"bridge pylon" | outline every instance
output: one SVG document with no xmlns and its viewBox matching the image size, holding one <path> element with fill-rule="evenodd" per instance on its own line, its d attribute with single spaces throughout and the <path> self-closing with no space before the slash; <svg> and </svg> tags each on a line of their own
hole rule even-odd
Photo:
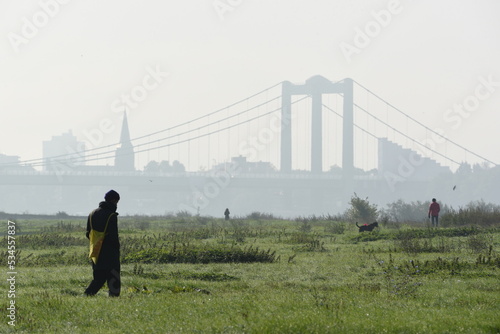
<svg viewBox="0 0 500 334">
<path fill-rule="evenodd" d="M 303 84 L 294 84 L 288 81 L 282 83 L 281 133 L 280 171 L 284 173 L 292 172 L 292 112 L 291 108 L 292 104 L 292 95 L 310 95 L 312 100 L 311 135 L 311 172 L 316 173 L 322 173 L 322 157 L 323 145 L 322 124 L 322 94 L 338 94 L 342 95 L 344 99 L 343 108 L 343 119 L 342 166 L 345 176 L 352 175 L 353 171 L 353 81 L 349 78 L 334 83 L 321 76 L 317 75 L 310 78 Z"/>
</svg>

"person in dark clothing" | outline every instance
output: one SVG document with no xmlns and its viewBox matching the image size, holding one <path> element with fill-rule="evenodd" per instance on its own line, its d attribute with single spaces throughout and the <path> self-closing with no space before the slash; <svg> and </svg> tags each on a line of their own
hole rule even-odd
<svg viewBox="0 0 500 334">
<path fill-rule="evenodd" d="M 87 220 L 87 230 L 86 235 L 88 239 L 91 228 L 98 231 L 106 231 L 102 247 L 98 259 L 96 263 L 92 262 L 93 274 L 93 279 L 85 291 L 85 295 L 92 296 L 96 294 L 103 286 L 107 282 L 110 297 L 119 297 L 121 289 L 120 266 L 120 245 L 118 232 L 117 205 L 120 199 L 119 195 L 115 190 L 111 190 L 105 194 L 105 201 L 99 202 L 99 207 L 90 213 Z"/>
<path fill-rule="evenodd" d="M 230 216 L 229 218 L 230 212 L 228 208 L 227 207 L 224 213 L 225 216 L 225 220 L 229 220 Z"/>
</svg>

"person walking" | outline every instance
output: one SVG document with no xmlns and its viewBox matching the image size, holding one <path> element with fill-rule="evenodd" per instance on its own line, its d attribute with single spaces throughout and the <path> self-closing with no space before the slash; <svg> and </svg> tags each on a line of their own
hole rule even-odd
<svg viewBox="0 0 500 334">
<path fill-rule="evenodd" d="M 229 214 L 230 216 L 230 212 L 228 208 L 226 208 L 224 212 L 225 220 L 229 220 L 230 219 Z"/>
<path fill-rule="evenodd" d="M 428 218 L 430 218 L 433 227 L 438 227 L 438 218 L 440 210 L 440 206 L 438 202 L 437 202 L 435 198 L 433 198 L 431 204 L 429 205 Z"/>
<path fill-rule="evenodd" d="M 120 266 L 120 245 L 118 232 L 117 205 L 120 199 L 120 195 L 115 190 L 109 190 L 104 197 L 104 201 L 100 202 L 98 208 L 90 213 L 87 220 L 87 229 L 86 236 L 90 239 L 91 230 L 100 232 L 104 232 L 104 239 L 98 256 L 92 258 L 93 279 L 84 292 L 86 296 L 93 296 L 107 283 L 110 297 L 119 297 L 121 289 Z"/>
</svg>

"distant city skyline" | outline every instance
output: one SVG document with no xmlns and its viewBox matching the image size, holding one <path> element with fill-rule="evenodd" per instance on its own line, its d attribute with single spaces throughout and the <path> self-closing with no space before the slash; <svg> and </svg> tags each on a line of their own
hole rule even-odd
<svg viewBox="0 0 500 334">
<path fill-rule="evenodd" d="M 146 164 L 141 167 L 135 166 L 135 161 L 134 146 L 131 141 L 130 131 L 127 116 L 127 111 L 122 111 L 122 123 L 119 134 L 120 141 L 112 145 L 107 145 L 102 148 L 98 147 L 93 147 L 93 140 L 100 140 L 99 136 L 103 136 L 105 132 L 105 127 L 102 128 L 103 132 L 97 130 L 88 133 L 87 141 L 78 141 L 78 140 L 71 130 L 65 133 L 58 135 L 53 135 L 51 140 L 43 141 L 43 157 L 34 161 L 28 161 L 27 165 L 31 165 L 37 167 L 47 168 L 48 159 L 54 158 L 65 163 L 86 166 L 129 166 L 127 167 L 116 167 L 120 170 L 141 170 L 151 162 L 157 161 L 153 159 L 149 160 L 148 159 Z M 269 141 L 273 138 L 260 138 L 254 137 L 252 150 L 245 149 L 241 149 L 243 147 L 241 144 L 239 153 L 249 153 L 249 156 L 243 156 L 246 158 L 255 159 L 255 149 L 260 146 L 260 150 L 268 148 L 262 148 L 269 142 L 262 142 L 265 141 Z M 273 131 L 275 133 L 271 133 L 271 137 L 278 137 L 282 131 L 282 127 L 279 123 L 281 120 L 277 119 L 270 122 L 274 124 L 270 128 L 265 125 L 262 128 L 258 129 L 261 134 L 266 133 L 265 136 L 269 137 L 269 131 Z M 302 110 L 302 115 L 305 111 L 309 118 L 308 121 L 309 123 L 312 110 L 309 106 L 308 110 Z M 375 148 L 380 151 L 380 139 L 388 140 L 387 138 L 379 137 L 376 144 Z M 326 148 L 327 151 L 331 149 L 328 142 L 323 137 L 323 144 Z M 333 164 L 331 165 L 324 166 L 323 171 L 327 171 L 328 169 L 340 165 L 338 164 Z M 328 110 L 337 113 L 338 111 L 333 110 L 323 104 L 323 113 Z M 280 105 L 273 117 L 279 116 L 282 108 Z M 154 136 L 156 133 L 141 136 L 151 141 L 151 136 Z M 228 156 L 225 161 L 229 162 L 238 155 Z M 199 169 L 191 169 L 192 171 L 205 170 L 208 168 L 201 165 Z M 355 106 L 361 110 L 359 112 L 368 112 L 362 107 L 358 106 L 355 101 Z M 100 157 L 100 150 L 105 149 L 104 154 L 104 158 Z M 365 113 L 370 117 L 377 119 L 376 116 L 369 113 Z M 343 139 L 338 137 L 337 141 L 340 141 L 340 147 L 342 145 Z M 169 159 L 163 160 L 158 156 L 158 162 L 165 161 L 169 161 Z M 419 152 L 422 152 L 422 146 L 417 146 Z M 18 159 L 14 159 L 11 163 L 19 163 Z M 300 133 L 300 129 L 295 129 L 295 134 Z M 294 118 L 296 118 L 297 111 L 294 111 Z M 455 162 L 455 167 L 458 167 L 459 162 Z M 310 141 L 310 138 L 305 137 L 306 141 Z M 167 130 L 164 129 L 158 132 L 164 132 Z M 426 145 L 433 149 L 435 148 L 430 145 Z M 378 164 L 378 169 L 380 169 L 380 161 Z M 249 111 L 255 108 L 254 107 L 250 107 Z M 305 98 L 301 98 L 295 101 L 299 101 Z M 367 132 L 369 134 L 373 136 L 375 134 Z M 141 137 L 136 137 L 134 139 L 141 139 Z M 115 163 L 109 164 L 110 160 Z M 205 116 L 210 117 L 212 113 Z M 311 136 L 311 132 L 306 135 Z M 298 138 L 294 138 L 295 143 Z M 436 143 L 441 142 L 436 139 Z M 259 139 L 261 143 L 256 143 Z M 139 145 L 144 147 L 144 143 Z M 187 132 L 193 132 L 191 129 Z M 149 149 L 155 150 L 155 147 Z M 215 160 L 214 165 L 218 163 Z M 174 159 L 175 162 L 180 160 Z M 102 161 L 108 162 L 103 164 Z M 465 161 L 461 161 L 460 163 L 467 162 Z M 248 101 L 246 105 L 248 109 Z M 253 142 L 251 138 L 249 142 Z M 88 153 L 91 157 L 87 157 Z M 13 158 L 19 156 L 11 156 Z M 20 163 L 24 163 L 24 161 L 20 161 Z M 361 129 L 366 132 L 366 129 Z M 385 122 L 379 121 L 383 124 Z M 358 128 L 360 127 L 356 124 L 355 124 Z M 201 117 L 196 120 L 202 119 Z M 234 116 L 228 116 L 231 118 Z M 214 132 L 220 132 L 218 130 Z M 177 126 L 171 127 L 176 128 Z M 377 169 L 376 165 L 374 168 Z M 324 123 L 329 123 L 325 121 Z"/>
<path fill-rule="evenodd" d="M 123 111 L 127 109 L 132 139 L 201 117 L 285 80 L 300 84 L 314 75 L 321 75 L 333 81 L 352 78 L 417 120 L 474 152 L 498 163 L 499 148 L 491 143 L 498 141 L 496 126 L 500 120 L 500 68 L 499 19 L 500 2 L 491 0 L 483 1 L 480 6 L 467 0 L 419 1 L 318 0 L 313 2 L 280 0 L 272 1 L 234 2 L 223 9 L 214 6 L 212 2 L 197 0 L 187 2 L 153 1 L 147 6 L 131 1 L 110 0 L 95 7 L 93 3 L 55 0 L 51 2 L 33 0 L 26 2 L 4 2 L 0 4 L 0 56 L 0 109 L 4 116 L 0 133 L 0 153 L 10 156 L 17 155 L 23 160 L 42 158 L 42 142 L 71 129 L 79 141 L 88 141 L 93 148 L 118 143 Z M 185 163 L 192 169 L 221 163 L 222 151 L 230 151 L 224 159 L 241 154 L 238 142 L 233 150 L 220 138 L 219 153 L 213 158 L 200 154 Z M 163 152 L 138 155 L 135 167 L 142 168 L 148 161 L 160 159 Z M 310 163 L 305 153 L 294 168 L 307 169 Z M 440 145 L 439 138 L 423 135 L 420 141 L 431 141 L 430 145 Z M 361 160 L 355 163 L 362 168 L 369 168 L 367 162 Z M 309 119 L 299 119 L 298 124 L 305 125 Z M 471 157 L 463 153 L 460 162 Z M 182 158 L 182 152 L 169 152 Z M 240 140 L 244 145 L 246 132 Z"/>
<path fill-rule="evenodd" d="M 71 130 L 60 135 L 52 136 L 51 140 L 43 141 L 43 158 L 26 162 L 27 165 L 46 169 L 50 159 L 54 159 L 65 165 L 85 166 L 114 166 L 121 170 L 142 170 L 152 161 L 177 161 L 185 165 L 186 161 L 178 157 L 172 158 L 158 155 L 156 159 L 150 158 L 150 152 L 154 152 L 165 146 L 177 148 L 183 144 L 186 149 L 187 163 L 191 160 L 198 159 L 196 147 L 192 152 L 193 146 L 203 146 L 202 142 L 216 142 L 215 145 L 207 145 L 205 152 L 209 156 L 207 166 L 186 165 L 190 171 L 208 170 L 220 163 L 229 163 L 234 157 L 242 156 L 253 162 L 261 161 L 255 159 L 262 156 L 262 151 L 269 151 L 271 146 L 275 146 L 274 159 L 269 160 L 269 152 L 264 160 L 276 169 L 282 170 L 279 156 L 284 153 L 279 138 L 285 131 L 292 131 L 292 141 L 296 144 L 288 149 L 294 152 L 292 160 L 297 160 L 297 153 L 301 159 L 306 154 L 319 154 L 312 151 L 313 133 L 319 132 L 320 138 L 315 140 L 326 159 L 331 154 L 332 148 L 337 151 L 337 160 L 322 162 L 322 171 L 327 171 L 333 167 L 342 167 L 343 146 L 346 139 L 343 135 L 336 134 L 332 137 L 331 120 L 327 116 L 332 115 L 337 118 L 336 123 L 345 124 L 336 99 L 334 109 L 324 103 L 321 108 L 324 120 L 316 125 L 316 130 L 311 131 L 314 101 L 315 97 L 307 96 L 294 99 L 291 105 L 292 119 L 280 125 L 283 108 L 283 97 L 279 96 L 264 103 L 252 101 L 257 95 L 268 95 L 268 91 L 263 91 L 258 94 L 230 106 L 243 105 L 244 112 L 226 112 L 222 109 L 186 123 L 153 133 L 131 139 L 127 113 L 123 110 L 118 143 L 101 147 L 94 147 L 94 141 L 98 142 L 106 132 L 106 124 L 100 129 L 89 132 L 87 140 L 79 142 Z M 441 162 L 456 168 L 465 161 L 457 160 L 442 150 L 443 144 L 450 144 L 448 150 L 457 149 L 493 167 L 493 162 L 472 152 L 468 152 L 461 146 L 453 142 L 446 143 L 439 132 L 433 133 L 431 129 L 409 117 L 413 130 L 417 126 L 429 133 L 424 141 L 418 141 L 418 132 L 412 131 L 408 132 L 403 128 L 392 128 L 386 116 L 384 121 L 373 107 L 359 105 L 359 99 L 355 99 L 353 105 L 355 110 L 354 115 L 358 120 L 358 124 L 354 123 L 354 139 L 355 149 L 351 148 L 355 162 L 369 151 L 380 151 L 380 141 L 389 139 L 383 135 L 388 134 L 387 130 L 380 131 L 381 126 L 398 135 L 391 140 L 402 145 L 401 140 L 414 145 L 407 147 L 419 154 L 432 159 L 441 158 Z M 213 151 L 219 151 L 219 138 L 215 138 L 214 132 L 217 136 L 228 132 L 225 145 L 232 145 L 233 155 L 228 151 L 223 161 L 209 158 Z M 246 128 L 242 141 L 240 132 L 231 132 L 232 127 L 247 127 L 245 123 L 253 121 L 259 119 L 258 126 L 249 132 Z M 366 171 L 372 169 L 380 169 L 381 163 L 375 155 L 371 154 L 371 161 L 377 164 L 370 167 L 354 165 Z M 148 158 L 141 166 L 137 164 L 135 150 L 139 153 L 147 152 Z M 409 116 L 381 99 L 386 109 L 390 107 L 405 117 Z M 378 132 L 376 125 L 362 127 L 370 119 L 378 122 Z M 337 125 L 333 127 L 334 132 L 342 134 L 342 126 Z M 310 156 L 307 165 L 305 170 L 314 170 Z M 371 143 L 367 146 L 367 138 L 362 143 L 363 135 L 369 135 Z M 131 141 L 142 140 L 147 141 L 134 146 Z M 238 120 L 234 125 L 228 125 L 229 119 Z M 330 100 L 330 95 L 323 94 L 322 100 Z M 222 113 L 222 119 L 216 120 L 216 113 Z M 269 102 L 273 102 L 271 110 L 265 106 Z M 186 139 L 181 137 L 187 134 L 194 134 L 194 140 L 192 135 Z M 295 162 L 293 170 L 301 170 Z M 257 115 L 245 115 L 256 110 Z M 285 90 L 285 83 L 277 85 Z M 154 138 L 159 133 L 163 137 L 159 139 Z M 175 139 L 173 143 L 168 142 L 170 137 Z M 262 118 L 267 114 L 272 114 L 269 118 Z M 177 133 L 170 132 L 180 127 Z M 286 130 L 286 123 L 291 128 Z M 272 101 L 280 100 L 278 104 Z M 305 128 L 301 123 L 307 123 Z M 247 119 L 240 122 L 240 118 Z M 265 108 L 263 113 L 260 109 Z M 238 141 L 234 144 L 236 137 Z"/>
</svg>

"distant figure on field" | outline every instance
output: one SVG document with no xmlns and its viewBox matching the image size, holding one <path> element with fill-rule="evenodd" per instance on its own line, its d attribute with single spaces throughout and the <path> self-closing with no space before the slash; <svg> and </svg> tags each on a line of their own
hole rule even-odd
<svg viewBox="0 0 500 334">
<path fill-rule="evenodd" d="M 437 202 L 435 198 L 434 199 L 433 197 L 432 202 L 429 207 L 428 216 L 431 220 L 433 228 L 434 227 L 438 227 L 438 218 L 440 210 L 440 206 Z"/>
<path fill-rule="evenodd" d="M 110 190 L 104 196 L 105 201 L 99 202 L 99 207 L 90 213 L 87 220 L 87 230 L 86 235 L 91 241 L 100 233 L 104 235 L 104 239 L 99 252 L 95 255 L 88 255 L 92 258 L 93 279 L 85 291 L 85 295 L 92 296 L 96 294 L 106 282 L 108 287 L 110 297 L 119 297 L 121 288 L 120 269 L 120 245 L 118 232 L 117 207 L 120 197 L 116 191 Z"/>
<path fill-rule="evenodd" d="M 228 208 L 226 208 L 226 210 L 224 212 L 225 220 L 229 220 L 230 216 L 229 218 L 230 212 Z"/>
</svg>

